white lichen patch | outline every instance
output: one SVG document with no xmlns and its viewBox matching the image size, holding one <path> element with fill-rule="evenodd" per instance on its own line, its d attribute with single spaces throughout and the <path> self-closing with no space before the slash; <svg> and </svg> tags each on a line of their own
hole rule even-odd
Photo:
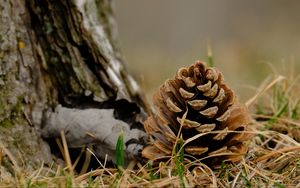
<svg viewBox="0 0 300 188">
<path fill-rule="evenodd" d="M 102 25 L 102 23 L 100 23 L 99 17 L 100 7 L 97 7 L 95 1 L 91 0 L 74 0 L 74 2 L 78 9 L 82 15 L 84 28 L 89 32 L 95 41 L 97 45 L 102 51 L 105 56 L 106 57 L 110 60 L 109 63 L 116 73 L 119 73 L 122 67 L 120 62 L 115 58 L 113 48 L 109 40 L 107 39 L 109 38 L 106 34 Z"/>
<path fill-rule="evenodd" d="M 127 89 L 126 88 L 126 84 L 123 83 L 120 75 L 123 68 L 122 64 L 115 55 L 115 53 L 110 41 L 103 27 L 103 23 L 100 22 L 99 16 L 101 11 L 94 0 L 74 0 L 73 2 L 82 15 L 83 23 L 84 28 L 86 29 L 93 39 L 98 47 L 98 49 L 101 49 L 101 52 L 108 61 L 108 66 L 106 70 L 109 76 L 111 81 L 118 87 L 120 91 L 124 93 Z M 139 90 L 138 86 L 131 76 L 129 79 L 130 87 L 132 87 L 132 92 L 135 92 Z"/>
<path fill-rule="evenodd" d="M 108 67 L 107 70 L 107 72 L 111 80 L 112 81 L 114 82 L 116 86 L 121 87 L 123 86 L 121 85 L 123 85 L 121 80 L 117 74 L 112 68 Z"/>
<path fill-rule="evenodd" d="M 140 89 L 138 84 L 135 79 L 131 76 L 129 74 L 128 78 L 130 85 L 131 89 L 130 87 L 132 93 L 138 93 Z"/>
</svg>

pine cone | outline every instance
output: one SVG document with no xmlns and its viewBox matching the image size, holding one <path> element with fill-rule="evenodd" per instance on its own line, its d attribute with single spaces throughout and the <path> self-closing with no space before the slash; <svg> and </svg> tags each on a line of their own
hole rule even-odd
<svg viewBox="0 0 300 188">
<path fill-rule="evenodd" d="M 180 68 L 176 74 L 175 79 L 167 80 L 154 95 L 154 103 L 157 108 L 157 112 L 155 116 L 149 116 L 144 123 L 145 131 L 151 135 L 152 141 L 142 152 L 143 157 L 151 160 L 155 160 L 172 155 L 172 151 L 180 133 L 184 141 L 199 134 L 199 137 L 186 144 L 184 148 L 186 154 L 195 157 L 199 159 L 206 158 L 203 162 L 210 164 L 216 164 L 222 161 L 230 161 L 235 162 L 240 160 L 247 151 L 247 145 L 243 142 L 250 138 L 250 135 L 245 132 L 248 128 L 250 120 L 246 107 L 235 100 L 235 94 L 223 81 L 223 75 L 217 69 L 210 67 L 206 67 L 205 63 L 198 61 L 189 67 Z"/>
</svg>

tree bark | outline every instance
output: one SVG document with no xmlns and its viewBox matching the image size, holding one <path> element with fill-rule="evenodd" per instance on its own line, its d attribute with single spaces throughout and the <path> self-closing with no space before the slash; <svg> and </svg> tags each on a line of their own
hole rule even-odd
<svg viewBox="0 0 300 188">
<path fill-rule="evenodd" d="M 49 163 L 52 159 L 49 146 L 41 137 L 41 130 L 45 125 L 45 113 L 53 112 L 58 105 L 62 105 L 64 109 L 100 109 L 109 111 L 113 110 L 112 120 L 117 119 L 131 126 L 138 124 L 142 130 L 141 122 L 145 116 L 145 105 L 138 86 L 126 70 L 117 45 L 117 31 L 110 0 L 25 0 L 3 0 L 0 6 L 0 90 L 0 149 L 1 170 L 15 173 L 13 169 L 18 169 L 23 167 L 28 170 L 36 169 L 43 162 Z"/>
</svg>

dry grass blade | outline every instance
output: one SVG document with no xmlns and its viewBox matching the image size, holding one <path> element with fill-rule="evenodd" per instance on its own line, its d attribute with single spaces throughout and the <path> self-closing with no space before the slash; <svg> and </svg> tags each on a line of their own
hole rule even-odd
<svg viewBox="0 0 300 188">
<path fill-rule="evenodd" d="M 150 177 L 145 167 L 146 166 L 151 162 L 149 162 L 145 165 L 144 166 L 140 163 L 138 162 L 137 165 L 139 169 L 138 171 L 137 169 L 137 174 L 138 174 L 142 173 L 144 177 L 147 177 L 145 178 L 150 179 Z"/>
<path fill-rule="evenodd" d="M 96 159 L 99 164 L 100 164 L 101 168 L 103 168 L 105 170 L 106 169 L 105 164 L 106 166 L 107 157 L 106 155 L 104 164 L 102 164 L 98 158 L 94 153 L 95 152 L 93 152 L 88 148 L 87 147 L 87 151 L 91 153 Z M 112 176 L 113 175 L 109 170 L 105 171 L 110 175 Z"/>
<path fill-rule="evenodd" d="M 231 188 L 235 188 L 238 180 L 240 176 L 241 172 L 241 170 L 235 177 L 231 186 Z"/>
<path fill-rule="evenodd" d="M 207 166 L 208 165 L 202 164 L 200 165 L 202 165 L 209 171 L 212 178 L 212 187 L 218 187 L 217 184 L 217 178 L 215 174 L 212 170 L 212 169 Z"/>
<path fill-rule="evenodd" d="M 168 186 L 173 185 L 178 182 L 179 182 L 179 180 L 177 176 L 174 176 L 170 178 L 169 177 L 161 179 L 154 180 L 150 182 L 144 182 L 137 184 L 131 184 L 130 187 L 142 187 L 144 186 L 149 187 L 147 186 L 152 187 L 164 187 Z"/>
<path fill-rule="evenodd" d="M 85 153 L 85 160 L 81 169 L 80 174 L 82 174 L 86 173 L 90 164 L 91 160 L 91 153 L 90 152 L 86 150 Z"/>
<path fill-rule="evenodd" d="M 73 174 L 74 173 L 72 164 L 70 156 L 68 147 L 64 132 L 63 130 L 60 132 L 63 145 L 63 148 L 65 160 L 67 164 L 67 166 L 69 170 L 69 172 Z"/>
<path fill-rule="evenodd" d="M 79 162 L 79 161 L 81 158 L 84 152 L 85 148 L 83 147 L 80 152 L 80 153 L 73 164 L 73 167 L 71 168 L 75 169 Z"/>
<path fill-rule="evenodd" d="M 74 179 L 78 182 L 80 182 L 86 179 L 91 176 L 98 176 L 102 174 L 104 174 L 102 173 L 108 169 L 98 169 L 91 171 L 84 174 L 80 175 Z"/>
<path fill-rule="evenodd" d="M 256 94 L 245 103 L 246 106 L 249 107 L 263 94 L 268 90 L 271 88 L 277 83 L 285 79 L 287 79 L 283 76 L 279 75 L 278 77 L 268 84 L 260 89 Z"/>
<path fill-rule="evenodd" d="M 137 163 L 135 162 L 137 161 L 132 160 L 129 164 L 126 169 L 121 169 L 123 170 L 122 173 L 122 177 L 120 182 L 120 186 L 121 185 L 125 187 L 129 187 L 130 183 L 129 180 L 132 178 L 130 177 L 133 172 L 133 169 Z"/>
<path fill-rule="evenodd" d="M 264 178 L 270 182 L 274 183 L 273 182 L 273 180 L 266 175 L 262 173 L 264 172 L 259 171 L 261 170 L 256 169 L 251 166 L 247 164 L 244 164 L 247 168 L 251 170 L 260 176 Z"/>
<path fill-rule="evenodd" d="M 180 137 L 181 133 L 184 123 L 184 122 L 186 119 L 188 112 L 188 111 L 187 109 L 180 121 L 180 126 L 176 139 L 175 144 L 174 144 L 172 153 L 174 154 L 176 153 L 175 151 Z M 178 151 L 179 154 L 180 152 L 183 148 L 182 146 Z"/>
<path fill-rule="evenodd" d="M 283 153 L 292 151 L 295 152 L 300 150 L 300 146 L 297 146 L 293 147 L 285 148 L 273 151 L 271 151 L 267 154 L 258 158 L 254 160 L 255 163 L 260 162 L 262 161 L 273 157 L 277 154 L 281 154 Z"/>
<path fill-rule="evenodd" d="M 284 123 L 297 126 L 300 128 L 300 122 L 298 122 L 294 120 L 286 118 L 275 118 L 276 120 L 282 123 Z M 251 115 L 255 118 L 262 118 L 270 120 L 271 119 L 275 117 L 268 115 L 257 114 L 253 114 Z"/>
<path fill-rule="evenodd" d="M 222 133 L 222 131 L 210 131 L 212 132 L 201 133 L 194 136 L 186 140 L 182 146 L 180 150 L 184 148 L 187 144 L 205 135 L 218 133 Z M 259 132 L 255 131 L 229 131 L 229 130 L 226 132 L 231 133 L 245 133 L 252 134 L 256 134 Z"/>
</svg>

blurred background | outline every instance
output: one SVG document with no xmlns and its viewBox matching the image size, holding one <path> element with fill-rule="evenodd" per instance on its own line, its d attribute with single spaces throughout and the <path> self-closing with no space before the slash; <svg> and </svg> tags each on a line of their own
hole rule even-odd
<svg viewBox="0 0 300 188">
<path fill-rule="evenodd" d="M 115 11 L 119 32 L 121 50 L 124 56 L 130 71 L 146 91 L 150 100 L 154 91 L 168 78 L 172 78 L 178 68 L 192 64 L 196 59 L 207 61 L 207 45 L 211 44 L 215 66 L 223 72 L 226 81 L 238 94 L 241 101 L 245 101 L 255 94 L 256 89 L 264 79 L 275 72 L 287 75 L 300 73 L 300 0 L 253 0 L 249 1 L 243 0 L 189 0 L 185 1 L 179 0 L 115 0 Z"/>
</svg>

